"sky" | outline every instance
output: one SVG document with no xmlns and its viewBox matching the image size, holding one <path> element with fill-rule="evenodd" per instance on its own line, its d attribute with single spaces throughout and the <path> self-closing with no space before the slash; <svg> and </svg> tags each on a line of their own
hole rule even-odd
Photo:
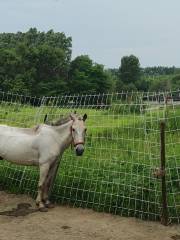
<svg viewBox="0 0 180 240">
<path fill-rule="evenodd" d="M 128 55 L 133 54 L 139 58 L 142 67 L 159 65 L 164 66 L 175 66 L 180 67 L 180 9 L 180 0 L 88 0 L 0 0 L 0 32 L 15 32 L 20 31 L 25 32 L 31 27 L 35 27 L 40 31 L 47 31 L 51 29 L 57 32 L 63 32 L 68 36 L 72 36 L 72 59 L 79 55 L 89 55 L 93 61 L 104 65 L 108 68 L 116 68 L 120 66 L 121 58 Z"/>
</svg>

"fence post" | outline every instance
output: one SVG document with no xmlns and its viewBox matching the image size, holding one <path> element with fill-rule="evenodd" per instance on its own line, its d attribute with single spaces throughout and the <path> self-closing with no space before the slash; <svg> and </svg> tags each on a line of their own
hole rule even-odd
<svg viewBox="0 0 180 240">
<path fill-rule="evenodd" d="M 161 223 L 166 226 L 167 226 L 169 222 L 168 217 L 168 211 L 167 198 L 166 181 L 165 163 L 165 125 L 165 121 L 161 121 L 160 124 L 160 149 L 161 167 L 160 171 L 161 173 L 161 182 L 162 200 L 162 208 L 161 219 Z"/>
</svg>

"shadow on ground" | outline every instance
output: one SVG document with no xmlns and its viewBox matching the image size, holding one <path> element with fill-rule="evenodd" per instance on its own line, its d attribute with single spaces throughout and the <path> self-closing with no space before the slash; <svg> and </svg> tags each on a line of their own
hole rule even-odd
<svg viewBox="0 0 180 240">
<path fill-rule="evenodd" d="M 0 215 L 10 216 L 17 217 L 21 216 L 25 216 L 27 215 L 38 211 L 38 209 L 32 209 L 32 205 L 28 203 L 19 203 L 17 206 L 17 208 L 12 208 L 12 210 L 1 212 L 0 211 Z"/>
</svg>

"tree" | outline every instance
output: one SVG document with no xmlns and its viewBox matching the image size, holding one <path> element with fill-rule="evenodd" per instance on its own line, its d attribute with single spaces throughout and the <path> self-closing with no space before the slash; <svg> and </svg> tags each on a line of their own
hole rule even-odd
<svg viewBox="0 0 180 240">
<path fill-rule="evenodd" d="M 86 55 L 82 55 L 77 57 L 71 62 L 69 72 L 69 91 L 72 93 L 87 92 L 90 88 L 91 90 L 91 85 L 89 77 L 92 69 L 93 63 L 89 56 Z"/>
<path fill-rule="evenodd" d="M 36 76 L 36 92 L 41 91 L 41 95 L 56 95 L 66 90 L 67 78 L 68 65 L 66 61 L 66 55 L 62 49 L 58 48 L 54 48 L 48 45 L 42 45 L 37 48 L 37 55 Z"/>
<path fill-rule="evenodd" d="M 28 92 L 29 94 L 38 96 L 45 95 L 55 95 L 67 90 L 67 85 L 68 73 L 71 57 L 71 38 L 66 37 L 64 33 L 54 33 L 53 29 L 46 33 L 37 31 L 37 28 L 30 28 L 28 32 L 24 33 L 20 32 L 15 33 L 6 33 L 0 34 L 0 89 L 7 91 L 14 91 L 26 94 Z"/>
<path fill-rule="evenodd" d="M 139 79 L 141 74 L 140 74 L 141 72 L 139 60 L 136 56 L 132 55 L 128 56 L 124 56 L 121 60 L 121 65 L 119 69 L 119 73 L 120 79 L 125 85 L 128 84 L 133 83 L 135 85 L 136 83 Z"/>
<path fill-rule="evenodd" d="M 150 86 L 150 91 L 156 91 L 154 92 L 162 91 L 166 91 L 170 90 L 170 80 L 165 78 L 159 78 L 161 79 L 157 79 L 153 80 Z"/>
<path fill-rule="evenodd" d="M 180 88 L 180 75 L 177 75 L 173 77 L 171 81 L 171 88 L 174 90 L 176 90 Z"/>
<path fill-rule="evenodd" d="M 136 81 L 135 85 L 137 89 L 145 92 L 149 90 L 150 85 L 150 81 L 146 78 L 142 76 L 139 78 L 140 79 Z"/>
<path fill-rule="evenodd" d="M 91 72 L 89 78 L 90 76 L 91 90 L 94 92 L 101 93 L 105 93 L 112 90 L 113 86 L 113 80 L 108 72 L 104 70 L 104 66 L 100 64 L 94 64 L 92 67 Z"/>
<path fill-rule="evenodd" d="M 93 92 L 104 93 L 111 90 L 113 86 L 113 81 L 111 76 L 110 73 L 104 70 L 104 66 L 99 64 L 93 63 L 93 61 L 86 55 L 82 55 L 77 57 L 71 62 L 69 74 L 69 81 L 70 91 L 76 93 L 80 93 L 78 92 L 84 93 Z"/>
</svg>

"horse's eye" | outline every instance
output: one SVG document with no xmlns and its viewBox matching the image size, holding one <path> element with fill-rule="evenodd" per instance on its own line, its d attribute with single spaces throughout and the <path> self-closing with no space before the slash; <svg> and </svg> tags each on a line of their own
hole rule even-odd
<svg viewBox="0 0 180 240">
<path fill-rule="evenodd" d="M 73 133 L 75 130 L 73 127 L 72 129 Z"/>
</svg>

